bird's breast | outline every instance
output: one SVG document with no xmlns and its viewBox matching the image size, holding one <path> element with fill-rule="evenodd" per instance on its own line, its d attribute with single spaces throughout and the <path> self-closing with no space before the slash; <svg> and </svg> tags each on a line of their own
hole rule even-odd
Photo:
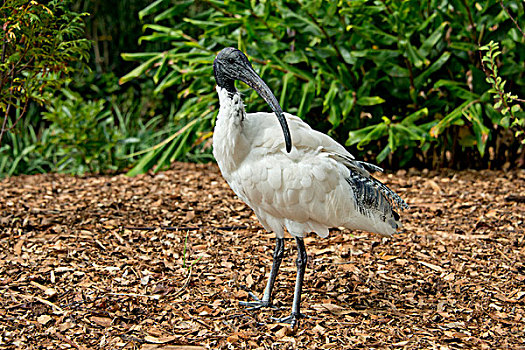
<svg viewBox="0 0 525 350">
<path fill-rule="evenodd" d="M 220 99 L 220 107 L 216 122 L 213 138 L 213 153 L 224 177 L 228 180 L 229 175 L 237 169 L 250 149 L 249 143 L 246 139 L 244 127 L 244 119 L 245 113 L 243 104 L 238 94 L 231 95 L 224 90 L 218 90 Z"/>
</svg>

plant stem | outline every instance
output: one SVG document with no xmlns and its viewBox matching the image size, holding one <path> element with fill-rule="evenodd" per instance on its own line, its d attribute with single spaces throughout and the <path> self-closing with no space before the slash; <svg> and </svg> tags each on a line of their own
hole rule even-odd
<svg viewBox="0 0 525 350">
<path fill-rule="evenodd" d="M 413 90 L 415 90 L 414 80 L 413 75 L 412 66 L 409 60 L 405 58 L 405 60 L 407 67 L 409 71 L 409 75 L 410 85 Z"/>
<path fill-rule="evenodd" d="M 4 135 L 7 130 L 6 126 L 9 115 L 13 95 L 11 93 L 10 95 L 7 104 L 6 110 L 4 115 L 4 119 L 2 123 L 2 127 L 0 131 L 0 146 Z M 12 77 L 11 78 L 11 86 L 8 88 L 10 89 L 12 88 L 14 79 L 14 64 L 11 73 Z"/>
<path fill-rule="evenodd" d="M 520 32 L 522 33 L 523 37 L 525 37 L 525 33 L 519 25 L 515 19 L 510 13 L 508 9 L 508 8 L 505 7 L 502 0 L 499 1 L 501 7 L 502 7 L 510 18 L 514 23 Z"/>
<path fill-rule="evenodd" d="M 477 36 L 476 33 L 476 26 L 474 22 L 470 8 L 468 5 L 467 0 L 462 0 L 463 4 L 465 7 L 466 8 L 469 21 L 470 24 L 472 28 L 471 30 L 473 39 L 475 41 Z"/>
<path fill-rule="evenodd" d="M 6 125 L 8 117 L 10 106 L 10 104 L 9 104 L 6 109 L 5 116 L 4 114 L 4 119 L 2 123 L 2 126 L 0 132 L 0 145 L 1 145 L 4 133 L 5 133 L 6 129 Z"/>
</svg>

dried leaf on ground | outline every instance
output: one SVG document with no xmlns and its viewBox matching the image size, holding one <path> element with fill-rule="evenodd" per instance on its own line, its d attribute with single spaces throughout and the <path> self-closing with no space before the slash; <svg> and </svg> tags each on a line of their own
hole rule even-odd
<svg viewBox="0 0 525 350">
<path fill-rule="evenodd" d="M 525 197 L 525 171 L 475 171 L 431 173 L 414 171 L 378 176 L 409 202 L 411 209 L 403 214 L 403 231 L 389 240 L 362 232 L 334 229 L 326 240 L 310 234 L 306 239 L 309 256 L 301 311 L 306 314 L 296 335 L 270 318 L 289 315 L 295 278 L 295 246 L 289 239 L 273 299 L 278 310 L 246 311 L 237 302 L 249 299 L 246 283 L 255 294 L 261 295 L 269 273 L 274 245 L 273 235 L 264 231 L 249 208 L 235 197 L 214 165 L 174 164 L 173 169 L 156 175 L 74 177 L 55 174 L 13 177 L 0 182 L 0 349 L 146 349 L 182 350 L 243 348 L 252 349 L 336 349 L 369 348 L 443 349 L 464 348 L 489 349 L 522 347 L 525 336 L 525 203 L 517 199 Z"/>
</svg>

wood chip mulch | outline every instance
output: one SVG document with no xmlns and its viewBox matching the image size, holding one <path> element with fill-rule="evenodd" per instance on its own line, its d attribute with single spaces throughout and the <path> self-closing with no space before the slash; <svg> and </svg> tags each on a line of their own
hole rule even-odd
<svg viewBox="0 0 525 350">
<path fill-rule="evenodd" d="M 288 327 L 271 319 L 289 315 L 293 296 L 296 252 L 294 240 L 288 239 L 274 298 L 278 310 L 248 311 L 237 303 L 250 299 L 246 288 L 261 296 L 269 273 L 275 241 L 273 235 L 264 231 L 249 208 L 235 197 L 214 165 L 175 164 L 171 171 L 129 178 L 123 175 L 74 177 L 63 175 L 23 176 L 0 180 L 0 349 L 142 349 L 187 350 L 210 349 L 353 349 L 357 348 L 428 349 L 525 349 L 525 171 L 405 172 L 378 176 L 409 202 L 411 209 L 403 214 L 404 227 L 401 233 L 390 239 L 361 232 L 334 229 L 326 240 L 310 234 L 305 240 L 309 256 L 301 311 L 307 315 L 294 335 Z"/>
</svg>

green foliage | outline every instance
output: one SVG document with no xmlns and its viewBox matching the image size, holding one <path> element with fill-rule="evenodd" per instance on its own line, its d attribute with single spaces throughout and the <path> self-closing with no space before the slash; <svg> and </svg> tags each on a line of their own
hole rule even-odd
<svg viewBox="0 0 525 350">
<path fill-rule="evenodd" d="M 55 147 L 49 142 L 51 133 L 49 129 L 41 129 L 35 115 L 35 109 L 33 104 L 29 109 L 27 115 L 29 117 L 21 119 L 17 125 L 13 125 L 11 119 L 6 126 L 12 131 L 5 135 L 4 141 L 0 147 L 0 178 L 6 175 L 10 176 L 22 173 L 31 174 L 49 172 L 53 165 Z M 23 112 L 16 109 L 15 114 L 16 119 L 20 119 L 18 113 Z"/>
<path fill-rule="evenodd" d="M 514 95 L 510 92 L 505 92 L 505 87 L 506 81 L 501 78 L 498 73 L 497 57 L 503 53 L 499 49 L 499 44 L 492 41 L 490 43 L 480 48 L 480 51 L 487 51 L 482 60 L 485 68 L 488 73 L 487 81 L 492 87 L 492 89 L 488 91 L 492 93 L 495 102 L 493 108 L 501 113 L 503 117 L 500 121 L 501 125 L 508 127 L 510 126 L 517 129 L 515 135 L 519 137 L 524 135 L 525 121 L 525 113 L 519 113 L 522 109 L 520 105 L 514 102 L 525 102 L 525 100 L 519 99 L 518 96 Z M 522 138 L 522 143 L 525 143 L 525 138 Z"/>
<path fill-rule="evenodd" d="M 152 84 L 143 84 L 142 95 L 132 88 L 123 89 L 118 86 L 116 77 L 111 74 L 98 75 L 90 74 L 83 76 L 83 80 L 72 82 L 49 98 L 50 104 L 44 112 L 33 103 L 25 118 L 8 133 L 0 150 L 0 176 L 49 172 L 61 172 L 75 174 L 82 174 L 86 172 L 111 172 L 121 170 L 137 159 L 133 154 L 151 147 L 163 139 L 174 128 L 170 123 L 166 123 L 170 116 L 155 113 L 162 98 L 161 94 L 158 99 L 151 99 Z M 167 130 L 157 131 L 162 124 Z"/>
<path fill-rule="evenodd" d="M 339 141 L 358 146 L 365 157 L 376 153 L 378 161 L 388 160 L 392 166 L 403 165 L 437 166 L 441 165 L 486 166 L 491 162 L 501 161 L 498 154 L 489 159 L 487 148 L 498 149 L 509 157 L 516 157 L 521 151 L 513 143 L 504 150 L 499 142 L 506 129 L 502 116 L 493 106 L 478 52 L 478 42 L 499 41 L 503 54 L 499 57 L 500 73 L 513 82 L 512 90 L 521 95 L 524 91 L 525 82 L 522 64 L 525 58 L 525 40 L 516 27 L 510 14 L 522 25 L 525 17 L 522 3 L 516 0 L 505 1 L 506 10 L 495 0 L 486 0 L 482 4 L 469 1 L 442 0 L 370 1 L 363 0 L 326 2 L 320 0 L 304 1 L 179 1 L 173 4 L 168 1 L 157 0 L 140 12 L 140 18 L 148 22 L 144 26 L 145 34 L 139 41 L 166 45 L 162 51 L 124 54 L 122 58 L 141 62 L 139 66 L 120 79 L 123 83 L 148 76 L 156 83 L 155 93 L 172 94 L 177 110 L 175 123 L 200 125 L 183 130 L 187 138 L 181 134 L 145 156 L 149 161 L 144 161 L 132 173 L 144 172 L 156 164 L 164 166 L 181 154 L 173 150 L 194 146 L 199 153 L 206 145 L 206 139 L 217 110 L 217 101 L 212 72 L 212 62 L 217 52 L 227 46 L 234 46 L 246 52 L 260 74 L 275 92 L 284 110 L 307 120 L 314 128 L 328 132 Z M 264 102 L 249 89 L 244 100 L 249 111 L 266 110 Z M 170 156 L 162 157 L 162 152 L 169 152 Z"/>
<path fill-rule="evenodd" d="M 82 26 L 82 36 L 87 35 L 93 44 L 89 60 L 84 57 L 82 61 L 89 61 L 91 70 L 84 70 L 72 60 L 65 64 L 64 68 L 49 78 L 57 79 L 42 85 L 43 89 L 38 96 L 39 104 L 28 102 L 26 116 L 22 118 L 24 109 L 11 108 L 5 127 L 9 130 L 0 147 L 0 177 L 25 173 L 60 172 L 79 174 L 89 171 L 94 172 L 122 171 L 138 158 L 142 151 L 150 148 L 178 130 L 179 126 L 173 124 L 173 114 L 179 108 L 161 93 L 153 93 L 154 85 L 153 81 L 134 82 L 120 87 L 114 73 L 100 73 L 111 70 L 118 74 L 126 72 L 133 63 L 126 64 L 119 58 L 122 48 L 133 49 L 138 46 L 137 40 L 140 35 L 141 24 L 136 20 L 138 11 L 148 4 L 150 0 L 132 0 L 118 3 L 96 0 L 83 0 L 78 2 L 37 2 L 29 4 L 26 0 L 18 3 L 34 6 L 31 11 L 44 10 L 42 3 L 47 3 L 48 8 L 53 8 L 56 21 L 50 25 L 60 25 L 63 31 Z M 85 28 L 79 17 L 72 18 L 66 17 L 84 11 L 93 12 L 93 16 L 82 16 L 86 23 Z M 209 153 L 195 156 L 190 160 L 210 159 Z M 97 118 L 101 124 L 90 128 L 86 127 Z M 3 9 L 14 2 L 4 2 Z M 78 41 L 88 43 L 79 36 Z M 85 144 L 80 141 L 89 138 Z M 67 23 L 60 22 L 69 18 Z M 49 119 L 44 118 L 45 111 Z M 146 47 L 154 48 L 155 44 Z M 75 118 L 69 119 L 73 113 Z"/>
<path fill-rule="evenodd" d="M 48 106 L 48 111 L 43 113 L 44 119 L 50 122 L 51 137 L 50 141 L 57 149 L 57 155 L 60 159 L 56 166 L 60 172 L 70 172 L 69 169 L 74 169 L 74 173 L 95 172 L 103 171 L 105 166 L 115 166 L 115 159 L 107 159 L 112 156 L 118 140 L 117 131 L 114 127 L 110 111 L 105 108 L 106 100 L 87 101 L 68 90 L 63 89 L 63 96 L 53 98 L 52 103 Z"/>
<path fill-rule="evenodd" d="M 54 155 L 59 158 L 54 163 L 53 171 L 81 174 L 88 172 L 104 172 L 121 170 L 134 160 L 136 154 L 142 154 L 147 149 L 166 137 L 167 133 L 171 131 L 170 124 L 164 126 L 165 130 L 154 131 L 168 116 L 156 115 L 150 116 L 154 111 L 154 100 L 144 95 L 137 99 L 133 89 L 120 91 L 114 75 L 108 75 L 91 85 L 91 90 L 84 90 L 82 95 L 69 89 L 62 89 L 61 94 L 52 98 L 52 102 L 47 111 L 43 113 L 44 119 L 50 123 L 47 129 L 51 131 L 51 136 L 45 141 L 54 145 L 55 149 Z M 106 94 L 110 89 L 117 89 L 119 94 L 115 93 L 109 97 L 105 98 L 97 96 Z M 145 109 L 146 103 L 151 105 Z M 103 88 L 104 80 L 107 86 Z M 82 98 L 87 95 L 89 99 Z"/>
<path fill-rule="evenodd" d="M 60 87 L 66 80 L 68 75 L 79 68 L 74 63 L 88 59 L 89 40 L 83 38 L 83 26 L 82 17 L 86 15 L 73 12 L 68 9 L 69 2 L 56 0 L 42 3 L 36 1 L 16 0 L 4 0 L 0 6 L 0 24 L 4 32 L 0 36 L 0 107 L 3 113 L 2 127 L 0 131 L 0 142 L 9 125 L 13 128 L 24 115 L 31 100 L 46 103 L 45 92 Z M 18 110 L 16 119 L 9 120 L 13 113 L 12 108 Z"/>
</svg>

